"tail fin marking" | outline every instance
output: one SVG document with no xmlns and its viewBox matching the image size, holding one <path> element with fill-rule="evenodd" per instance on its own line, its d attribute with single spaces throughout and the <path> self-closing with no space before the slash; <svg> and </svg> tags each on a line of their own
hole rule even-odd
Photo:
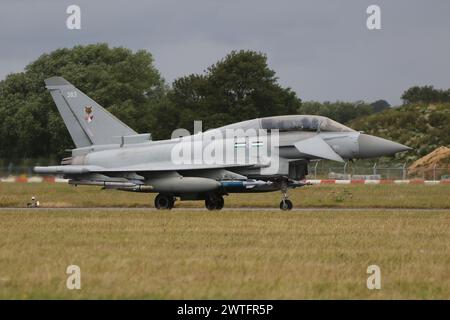
<svg viewBox="0 0 450 320">
<path fill-rule="evenodd" d="M 128 136 L 137 135 L 137 133 L 122 122 L 62 77 L 53 77 L 45 80 L 46 86 L 50 92 L 55 103 L 62 117 L 77 148 L 94 145 L 115 143 L 115 137 L 120 136 Z"/>
</svg>

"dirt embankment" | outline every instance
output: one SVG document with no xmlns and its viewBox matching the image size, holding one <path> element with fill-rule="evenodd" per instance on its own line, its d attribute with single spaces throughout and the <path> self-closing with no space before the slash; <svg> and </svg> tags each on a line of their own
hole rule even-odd
<svg viewBox="0 0 450 320">
<path fill-rule="evenodd" d="M 436 168 L 437 168 L 439 172 L 439 176 L 449 172 L 450 168 L 450 148 L 443 146 L 436 149 L 432 152 L 421 158 L 415 161 L 408 169 L 408 173 L 412 175 L 417 174 L 428 176 L 433 175 Z"/>
</svg>

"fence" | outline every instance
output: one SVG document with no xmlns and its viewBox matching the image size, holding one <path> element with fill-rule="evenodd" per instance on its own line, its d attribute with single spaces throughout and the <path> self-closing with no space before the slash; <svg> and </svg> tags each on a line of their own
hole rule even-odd
<svg viewBox="0 0 450 320">
<path fill-rule="evenodd" d="M 410 169 L 407 167 L 407 163 L 395 166 L 380 166 L 376 163 L 370 166 L 364 165 L 355 165 L 348 162 L 338 167 L 334 164 L 330 166 L 324 165 L 320 165 L 320 161 L 310 165 L 309 170 L 309 178 L 324 178 L 340 180 L 408 180 L 412 179 L 435 180 L 445 180 L 450 179 L 450 167 L 440 167 L 436 165 L 430 168 Z"/>
<path fill-rule="evenodd" d="M 17 176 L 25 175 L 26 176 L 31 176 L 36 175 L 33 171 L 33 167 L 25 166 L 15 166 L 11 164 L 9 166 L 5 167 L 0 167 L 0 177 Z"/>
</svg>

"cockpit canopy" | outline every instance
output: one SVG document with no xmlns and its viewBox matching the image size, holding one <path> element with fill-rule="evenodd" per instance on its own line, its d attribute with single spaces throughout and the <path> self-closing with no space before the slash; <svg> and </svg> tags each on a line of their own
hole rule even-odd
<svg viewBox="0 0 450 320">
<path fill-rule="evenodd" d="M 254 119 L 241 122 L 225 126 L 219 129 L 244 129 L 242 130 L 253 129 L 257 130 L 259 129 L 272 130 L 276 129 L 281 132 L 292 131 L 334 132 L 353 132 L 354 130 L 324 116 L 310 115 L 288 115 L 284 116 L 278 116 Z"/>
</svg>

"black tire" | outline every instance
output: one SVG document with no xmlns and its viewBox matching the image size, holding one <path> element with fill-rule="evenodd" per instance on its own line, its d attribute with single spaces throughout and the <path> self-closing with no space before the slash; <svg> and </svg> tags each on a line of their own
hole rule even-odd
<svg viewBox="0 0 450 320">
<path fill-rule="evenodd" d="M 208 197 L 205 201 L 205 206 L 208 210 L 212 211 L 213 210 L 221 210 L 224 206 L 224 200 L 222 196 L 210 196 L 212 197 Z"/>
<path fill-rule="evenodd" d="M 217 206 L 216 209 L 219 210 L 223 209 L 224 205 L 224 199 L 221 195 L 218 200 Z"/>
<path fill-rule="evenodd" d="M 205 201 L 205 205 L 206 209 L 210 210 L 211 211 L 216 209 L 216 205 L 215 202 L 209 199 L 206 199 Z"/>
<path fill-rule="evenodd" d="M 174 206 L 175 201 L 175 197 L 169 197 L 170 201 L 169 205 L 170 205 L 169 209 L 172 209 Z"/>
<path fill-rule="evenodd" d="M 280 203 L 280 209 L 284 211 L 287 211 L 292 210 L 293 206 L 292 202 L 290 200 L 286 199 L 286 200 L 283 201 L 283 199 Z"/>
<path fill-rule="evenodd" d="M 158 194 L 155 199 L 154 205 L 155 203 L 155 208 L 159 210 L 169 210 L 173 208 L 174 204 L 174 198 L 170 196 L 161 194 Z"/>
</svg>

